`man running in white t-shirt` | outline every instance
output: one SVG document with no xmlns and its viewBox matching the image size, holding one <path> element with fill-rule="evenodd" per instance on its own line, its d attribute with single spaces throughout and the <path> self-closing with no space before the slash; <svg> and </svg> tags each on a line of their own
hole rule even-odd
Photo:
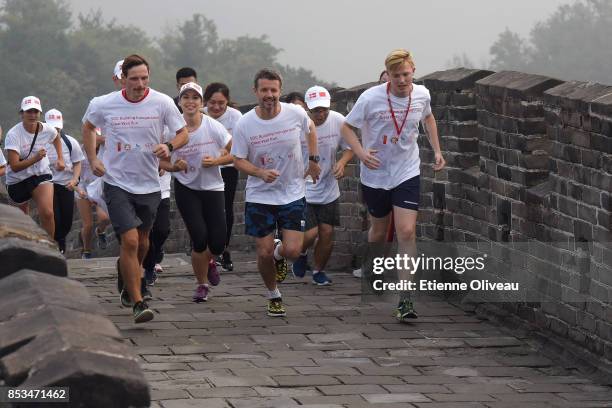
<svg viewBox="0 0 612 408">
<path fill-rule="evenodd" d="M 148 236 L 161 198 L 158 170 L 160 158 L 169 157 L 171 151 L 186 144 L 189 139 L 185 122 L 171 98 L 148 87 L 149 81 L 149 65 L 145 59 L 137 55 L 131 55 L 124 60 L 122 66 L 122 79 L 123 89 L 92 100 L 83 121 L 83 140 L 92 171 L 97 176 L 104 178 L 104 196 L 115 233 L 120 237 L 121 245 L 118 266 L 127 290 L 122 291 L 122 305 L 133 303 L 133 314 L 136 324 L 153 319 L 153 313 L 143 300 L 141 290 L 141 266 L 149 244 Z M 102 163 L 96 156 L 96 126 L 106 130 L 106 149 Z M 176 136 L 169 142 L 162 143 L 164 125 Z"/>
<path fill-rule="evenodd" d="M 343 115 L 330 109 L 331 98 L 328 90 L 320 86 L 313 86 L 305 92 L 305 103 L 310 112 L 310 116 L 316 127 L 318 150 L 321 159 L 320 163 L 321 171 L 319 182 L 315 183 L 306 182 L 306 217 L 305 235 L 302 254 L 292 265 L 293 274 L 297 277 L 302 277 L 306 274 L 307 258 L 307 249 L 314 245 L 314 265 L 312 283 L 321 286 L 331 285 L 332 281 L 325 274 L 324 269 L 330 257 L 332 251 L 334 226 L 340 226 L 339 198 L 340 194 L 338 180 L 344 176 L 344 169 L 346 165 L 353 157 L 353 153 L 341 137 L 341 129 L 345 120 Z M 341 158 L 336 161 L 336 155 L 339 145 L 343 150 Z"/>
<path fill-rule="evenodd" d="M 390 81 L 371 88 L 362 93 L 346 118 L 346 122 L 342 129 L 342 135 L 361 161 L 361 189 L 368 209 L 371 226 L 368 235 L 368 243 L 381 243 L 385 240 L 392 212 L 400 253 L 416 256 L 416 224 L 420 195 L 420 161 L 417 140 L 419 133 L 419 123 L 422 119 L 429 134 L 430 142 L 435 154 L 434 170 L 439 172 L 446 164 L 441 152 L 435 118 L 431 112 L 429 91 L 424 86 L 413 84 L 415 64 L 409 51 L 398 49 L 391 52 L 384 61 Z M 403 322 L 417 317 L 409 291 L 400 293 L 400 300 L 396 312 L 397 319 Z M 410 274 L 417 271 L 398 270 L 401 279 L 410 279 Z M 351 127 L 361 128 L 363 148 Z"/>
<path fill-rule="evenodd" d="M 316 183 L 320 172 L 315 129 L 304 110 L 294 105 L 279 102 L 282 84 L 281 75 L 274 71 L 265 69 L 258 72 L 254 81 L 254 92 L 259 105 L 247 113 L 238 122 L 234 130 L 231 153 L 235 158 L 235 166 L 238 170 L 248 174 L 246 189 L 245 218 L 246 233 L 256 238 L 258 268 L 268 292 L 268 316 L 284 316 L 285 312 L 277 282 L 283 280 L 287 273 L 287 259 L 296 260 L 301 252 L 304 236 L 302 227 L 305 201 L 305 174 L 310 175 Z M 307 134 L 309 161 L 308 172 L 304 172 L 300 139 L 302 132 Z M 274 231 L 278 222 L 282 230 L 283 242 L 274 240 Z"/>
</svg>

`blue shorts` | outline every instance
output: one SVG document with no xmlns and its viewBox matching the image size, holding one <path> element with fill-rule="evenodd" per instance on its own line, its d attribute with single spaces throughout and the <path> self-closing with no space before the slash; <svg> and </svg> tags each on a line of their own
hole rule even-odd
<svg viewBox="0 0 612 408">
<path fill-rule="evenodd" d="M 418 175 L 405 181 L 391 190 L 373 188 L 361 184 L 362 194 L 364 200 L 367 206 L 369 214 L 376 218 L 382 218 L 388 215 L 391 211 L 393 206 L 418 211 L 420 198 L 420 176 Z"/>
<path fill-rule="evenodd" d="M 246 234 L 259 238 L 264 237 L 273 233 L 277 225 L 282 229 L 299 231 L 303 231 L 304 221 L 305 198 L 300 199 L 284 205 L 272 205 L 257 203 L 246 202 L 245 209 L 245 230 Z"/>
</svg>

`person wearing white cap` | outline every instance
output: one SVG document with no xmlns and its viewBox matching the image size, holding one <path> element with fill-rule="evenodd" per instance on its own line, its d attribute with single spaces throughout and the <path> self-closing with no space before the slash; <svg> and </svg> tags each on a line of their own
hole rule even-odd
<svg viewBox="0 0 612 408">
<path fill-rule="evenodd" d="M 446 164 L 441 152 L 436 123 L 430 104 L 431 98 L 428 89 L 421 85 L 413 84 L 415 64 L 410 52 L 403 49 L 393 50 L 386 58 L 385 65 L 390 81 L 371 88 L 362 93 L 346 118 L 346 122 L 342 129 L 342 135 L 361 161 L 360 175 L 362 192 L 370 217 L 369 243 L 384 243 L 391 220 L 393 220 L 400 254 L 416 256 L 416 225 L 420 196 L 420 161 L 417 140 L 419 133 L 419 123 L 423 120 L 435 156 L 433 170 L 439 172 Z M 399 322 L 405 322 L 417 317 L 410 291 L 403 291 L 394 314 Z M 397 271 L 400 280 L 410 280 L 415 272 L 404 268 Z M 362 145 L 350 126 L 362 130 Z"/>
<path fill-rule="evenodd" d="M 65 164 L 65 170 L 59 171 L 54 167 L 58 157 L 55 151 L 51 150 L 47 153 L 53 175 L 54 197 L 54 208 L 55 234 L 54 238 L 58 244 L 61 253 L 65 253 L 66 247 L 66 238 L 72 226 L 73 218 L 75 189 L 79 183 L 79 179 L 81 172 L 81 166 L 84 156 L 78 141 L 71 136 L 65 134 L 63 130 L 63 115 L 58 109 L 51 109 L 45 113 L 45 122 L 56 129 L 59 133 L 61 138 L 63 159 Z"/>
<path fill-rule="evenodd" d="M 113 72 L 113 74 L 112 79 L 116 89 L 118 90 L 122 89 L 123 86 L 121 81 L 122 77 L 122 67 L 124 60 L 119 60 L 115 65 Z"/>
<path fill-rule="evenodd" d="M 209 272 L 209 264 L 213 257 L 221 254 L 225 246 L 226 227 L 224 209 L 224 185 L 219 166 L 230 163 L 233 159 L 228 153 L 232 145 L 231 136 L 222 124 L 211 118 L 202 114 L 203 102 L 202 88 L 197 83 L 186 83 L 179 92 L 179 100 L 189 132 L 189 142 L 183 147 L 172 152 L 172 164 L 168 161 L 161 161 L 161 168 L 173 172 L 176 204 L 188 230 L 192 243 L 191 261 L 197 283 L 193 296 L 195 302 L 207 301 L 209 294 L 209 283 L 214 286 L 219 283 L 219 275 L 212 276 Z"/>
<path fill-rule="evenodd" d="M 103 191 L 112 225 L 121 242 L 120 255 L 117 265 L 118 273 L 122 276 L 125 286 L 121 296 L 122 305 L 127 306 L 133 305 L 133 317 L 137 324 L 153 319 L 154 314 L 143 300 L 142 289 L 144 281 L 142 266 L 143 259 L 148 250 L 150 232 L 161 197 L 159 178 L 159 159 L 169 156 L 171 151 L 187 143 L 188 137 L 185 121 L 169 96 L 149 88 L 149 64 L 142 56 L 130 55 L 122 64 L 122 80 L 123 89 L 92 100 L 83 119 L 83 142 L 93 174 L 103 178 Z M 96 155 L 96 127 L 106 130 L 106 148 L 102 163 Z M 171 141 L 162 144 L 164 127 L 174 136 Z"/>
<path fill-rule="evenodd" d="M 61 171 L 65 166 L 62 154 L 61 140 L 57 131 L 54 127 L 39 121 L 42 110 L 39 98 L 32 96 L 28 96 L 22 99 L 20 111 L 22 121 L 16 125 L 7 132 L 5 143 L 9 164 L 6 174 L 6 181 L 9 197 L 24 213 L 29 214 L 29 199 L 35 200 L 42 228 L 53 238 L 55 231 L 55 225 L 53 215 L 53 195 L 52 174 L 47 156 L 47 145 L 53 145 L 59 158 L 55 163 L 56 170 Z"/>
<path fill-rule="evenodd" d="M 333 247 L 333 237 L 334 227 L 340 225 L 340 207 L 339 203 L 340 191 L 338 182 L 344 175 L 345 166 L 353 158 L 353 153 L 341 136 L 341 129 L 344 123 L 344 116 L 330 109 L 331 97 L 327 89 L 320 86 L 313 86 L 307 90 L 304 97 L 310 116 L 316 127 L 318 149 L 320 157 L 321 174 L 318 183 L 306 183 L 306 218 L 304 242 L 301 255 L 292 265 L 293 274 L 297 277 L 304 277 L 306 272 L 307 256 L 307 250 L 314 245 L 314 263 L 312 283 L 321 286 L 329 285 L 333 282 L 325 274 L 324 269 L 330 257 Z M 341 158 L 336 160 L 339 145 L 343 151 Z"/>
<path fill-rule="evenodd" d="M 248 175 L 246 188 L 245 219 L 246 234 L 255 237 L 258 268 L 268 292 L 267 315 L 279 318 L 286 315 L 278 285 L 287 275 L 287 259 L 292 261 L 298 258 L 303 244 L 303 220 L 305 200 L 305 176 L 310 175 L 315 183 L 320 172 L 315 126 L 311 123 L 305 110 L 297 106 L 280 102 L 282 78 L 277 71 L 262 68 L 255 76 L 253 90 L 259 104 L 239 120 L 234 129 L 232 152 L 236 168 Z M 300 138 L 303 133 L 307 135 L 309 158 L 308 171 L 304 171 Z M 281 229 L 283 240 L 274 240 L 274 231 L 278 224 Z"/>
</svg>

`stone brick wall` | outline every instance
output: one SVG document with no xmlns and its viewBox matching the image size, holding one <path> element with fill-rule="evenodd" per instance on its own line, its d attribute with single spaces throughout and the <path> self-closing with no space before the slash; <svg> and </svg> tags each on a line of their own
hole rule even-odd
<svg viewBox="0 0 612 408">
<path fill-rule="evenodd" d="M 529 302 L 500 303 L 499 305 L 545 330 L 572 341 L 609 361 L 612 357 L 612 251 L 610 194 L 612 190 L 612 87 L 598 84 L 561 81 L 546 77 L 515 72 L 492 73 L 462 69 L 435 73 L 420 79 L 432 92 L 432 107 L 437 117 L 444 152 L 449 164 L 447 170 L 434 175 L 431 171 L 432 154 L 426 142 L 421 145 L 422 169 L 422 209 L 419 216 L 419 234 L 421 238 L 456 243 L 471 243 L 480 248 L 508 248 L 512 267 L 533 282 Z"/>
</svg>

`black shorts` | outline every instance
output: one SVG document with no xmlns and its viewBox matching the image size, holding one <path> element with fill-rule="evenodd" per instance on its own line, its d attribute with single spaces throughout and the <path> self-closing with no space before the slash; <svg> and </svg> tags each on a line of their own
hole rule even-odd
<svg viewBox="0 0 612 408">
<path fill-rule="evenodd" d="M 273 232 L 278 224 L 281 229 L 303 231 L 304 225 L 304 213 L 305 199 L 302 198 L 293 202 L 282 205 L 272 205 L 257 203 L 246 202 L 245 209 L 245 222 L 246 234 L 259 238 L 265 237 Z"/>
<path fill-rule="evenodd" d="M 382 218 L 388 215 L 391 211 L 393 206 L 418 211 L 420 198 L 420 176 L 418 175 L 405 181 L 391 190 L 372 188 L 361 184 L 362 194 L 370 215 L 376 218 Z"/>
<path fill-rule="evenodd" d="M 35 189 L 40 185 L 44 183 L 51 183 L 52 175 L 48 174 L 38 175 L 31 176 L 15 184 L 7 185 L 7 191 L 10 198 L 14 203 L 18 204 L 22 204 L 28 201 L 32 198 L 32 194 Z"/>
<path fill-rule="evenodd" d="M 161 199 L 161 192 L 156 192 L 145 194 L 136 194 L 130 193 L 116 186 L 104 182 L 103 190 L 104 192 L 104 199 L 107 205 L 109 216 L 115 232 L 119 236 L 131 229 L 136 228 L 142 231 L 147 231 L 151 229 L 155 219 L 155 215 Z"/>
<path fill-rule="evenodd" d="M 340 226 L 340 209 L 339 198 L 334 201 L 327 204 L 315 204 L 307 203 L 305 213 L 306 225 L 305 229 L 309 230 L 321 224 L 326 224 L 334 226 Z"/>
</svg>

